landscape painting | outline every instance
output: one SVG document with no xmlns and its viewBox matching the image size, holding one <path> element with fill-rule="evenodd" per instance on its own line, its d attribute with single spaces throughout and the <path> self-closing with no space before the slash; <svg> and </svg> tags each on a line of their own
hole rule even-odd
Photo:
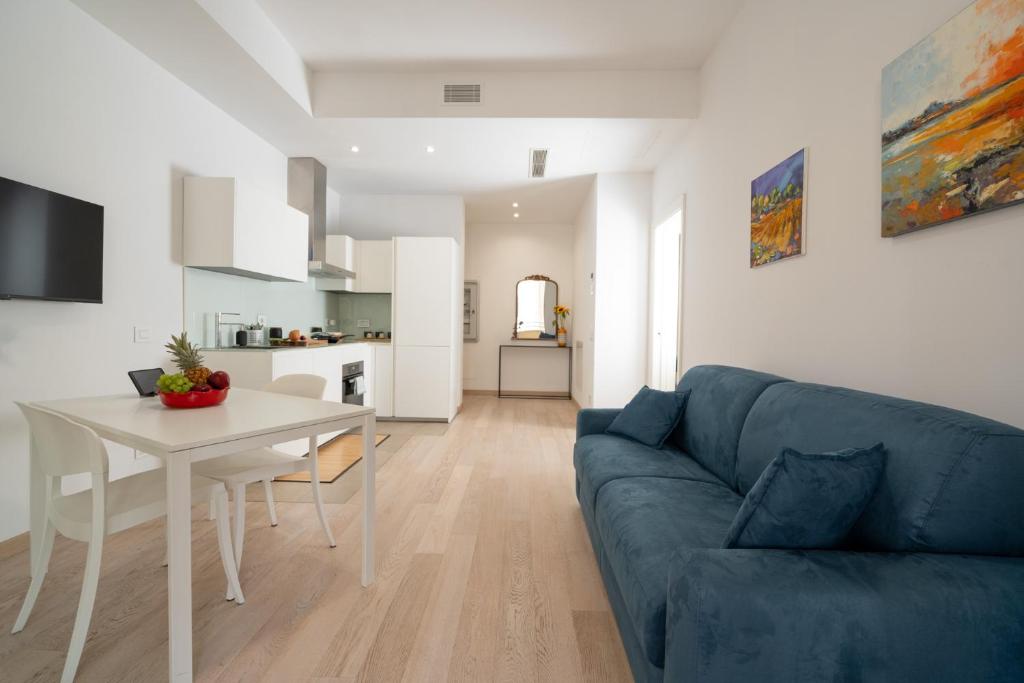
<svg viewBox="0 0 1024 683">
<path fill-rule="evenodd" d="M 755 267 L 802 254 L 804 247 L 804 209 L 806 150 L 800 150 L 751 182 L 751 215 L 750 266 Z"/>
<path fill-rule="evenodd" d="M 1024 201 L 1024 0 L 978 0 L 882 70 L 882 237 L 890 237 Z"/>
</svg>

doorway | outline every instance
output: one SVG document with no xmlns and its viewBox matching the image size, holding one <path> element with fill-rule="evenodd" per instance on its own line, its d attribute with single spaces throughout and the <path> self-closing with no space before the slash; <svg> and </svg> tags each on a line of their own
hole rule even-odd
<svg viewBox="0 0 1024 683">
<path fill-rule="evenodd" d="M 680 294 L 681 282 L 683 211 L 681 207 L 653 228 L 651 239 L 651 271 L 650 387 L 660 390 L 673 390 L 676 384 L 679 367 Z"/>
</svg>

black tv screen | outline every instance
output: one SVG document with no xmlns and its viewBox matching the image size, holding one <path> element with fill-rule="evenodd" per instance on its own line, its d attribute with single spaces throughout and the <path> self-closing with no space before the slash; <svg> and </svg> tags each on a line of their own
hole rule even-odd
<svg viewBox="0 0 1024 683">
<path fill-rule="evenodd" d="M 102 303 L 103 247 L 103 222 L 104 210 L 101 206 L 0 177 L 0 299 L 23 298 Z"/>
</svg>

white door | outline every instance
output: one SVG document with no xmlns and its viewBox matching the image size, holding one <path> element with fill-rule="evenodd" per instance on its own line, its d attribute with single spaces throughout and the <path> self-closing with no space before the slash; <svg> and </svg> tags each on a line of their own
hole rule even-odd
<svg viewBox="0 0 1024 683">
<path fill-rule="evenodd" d="M 677 382 L 679 338 L 682 237 L 682 209 L 654 227 L 652 234 L 651 312 L 650 387 L 661 390 L 669 390 L 674 388 Z"/>
<path fill-rule="evenodd" d="M 410 419 L 422 418 L 449 420 L 449 398 L 451 394 L 450 348 L 446 346 L 427 347 L 421 346 L 397 346 L 393 348 L 394 358 L 394 417 Z"/>
</svg>

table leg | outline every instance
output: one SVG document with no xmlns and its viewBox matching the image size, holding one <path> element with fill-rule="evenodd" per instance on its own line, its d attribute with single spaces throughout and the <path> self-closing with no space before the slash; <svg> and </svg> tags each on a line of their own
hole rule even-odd
<svg viewBox="0 0 1024 683">
<path fill-rule="evenodd" d="M 30 575 L 34 575 L 35 570 L 38 563 L 38 554 L 43 542 L 47 495 L 46 488 L 46 478 L 39 465 L 34 440 L 30 439 L 30 487 L 29 492 L 30 524 Z M 60 479 L 55 479 L 55 485 L 60 485 Z"/>
<path fill-rule="evenodd" d="M 175 683 L 192 680 L 192 605 L 191 582 L 191 454 L 187 452 L 177 452 L 166 458 L 167 492 L 167 517 L 168 595 L 170 680 Z"/>
<path fill-rule="evenodd" d="M 375 562 L 374 545 L 375 518 L 376 426 L 376 414 L 372 413 L 364 417 L 363 432 L 363 529 L 363 559 L 362 578 L 361 582 L 364 587 L 371 585 L 374 581 Z"/>
</svg>

